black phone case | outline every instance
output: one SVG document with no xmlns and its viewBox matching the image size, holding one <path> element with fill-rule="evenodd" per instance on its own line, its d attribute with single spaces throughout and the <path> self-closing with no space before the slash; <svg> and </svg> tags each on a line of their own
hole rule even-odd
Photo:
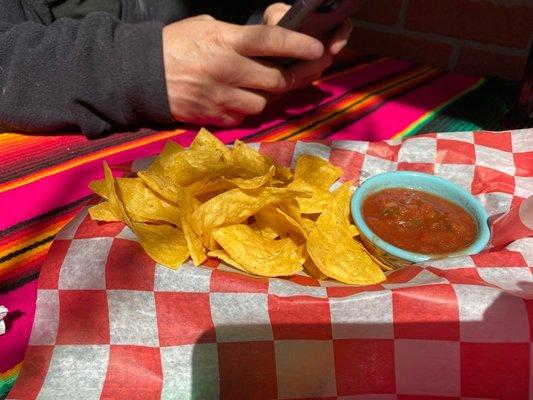
<svg viewBox="0 0 533 400">
<path fill-rule="evenodd" d="M 342 24 L 355 10 L 357 6 L 361 1 L 359 0 L 297 0 L 291 7 L 278 23 L 279 26 L 313 36 L 321 40 L 325 40 L 333 30 Z"/>
</svg>

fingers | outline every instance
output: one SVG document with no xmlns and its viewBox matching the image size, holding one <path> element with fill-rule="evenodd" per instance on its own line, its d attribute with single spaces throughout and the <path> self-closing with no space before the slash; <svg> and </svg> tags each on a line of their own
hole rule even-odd
<svg viewBox="0 0 533 400">
<path fill-rule="evenodd" d="M 266 95 L 242 89 L 221 85 L 216 85 L 211 91 L 210 96 L 196 106 L 193 111 L 187 112 L 187 118 L 180 117 L 177 119 L 198 123 L 232 126 L 239 124 L 247 115 L 253 115 L 258 114 L 263 111 L 268 101 L 268 99 Z"/>
<path fill-rule="evenodd" d="M 330 54 L 335 55 L 339 53 L 344 47 L 347 43 L 351 33 L 353 29 L 353 25 L 349 18 L 338 28 L 334 31 L 331 38 L 329 42 L 328 51 L 329 49 Z"/>
<path fill-rule="evenodd" d="M 265 25 L 276 25 L 290 8 L 289 4 L 281 3 L 274 3 L 267 8 L 264 13 L 263 18 Z"/>
<path fill-rule="evenodd" d="M 289 72 L 293 74 L 297 83 L 304 80 L 308 80 L 313 77 L 319 77 L 324 70 L 331 65 L 332 61 L 332 57 L 329 53 L 317 60 L 311 61 L 305 61 L 295 64 L 289 68 Z"/>
<path fill-rule="evenodd" d="M 324 46 L 319 40 L 303 34 L 295 32 L 276 26 L 266 26 L 256 25 L 242 27 L 233 31 L 229 39 L 229 43 L 235 51 L 244 56 L 251 57 L 258 57 L 262 56 L 271 57 L 282 57 L 306 60 L 312 60 L 321 57 L 324 52 Z"/>
<path fill-rule="evenodd" d="M 229 111 L 240 114 L 247 115 L 253 115 L 262 112 L 268 101 L 267 95 L 244 89 L 236 88 L 228 86 L 220 86 L 216 93 L 214 93 L 214 101 L 216 105 L 222 113 L 226 113 Z"/>
<path fill-rule="evenodd" d="M 275 64 L 264 61 L 238 56 L 232 64 L 232 68 L 224 69 L 220 69 L 219 82 L 233 86 L 243 88 L 259 90 L 271 93 L 278 93 L 286 91 L 291 87 L 295 80 L 294 75 L 285 69 Z"/>
<path fill-rule="evenodd" d="M 230 126 L 235 126 L 239 124 L 245 117 L 244 115 L 236 113 L 230 112 L 226 112 L 228 113 L 204 117 L 182 118 L 181 120 L 185 122 L 189 122 L 197 124 L 211 125 Z"/>
<path fill-rule="evenodd" d="M 211 122 L 214 124 L 228 126 L 235 126 L 239 124 L 240 124 L 245 117 L 245 115 L 237 113 L 238 112 L 226 112 L 228 113 L 222 115 L 219 119 L 215 119 Z"/>
</svg>

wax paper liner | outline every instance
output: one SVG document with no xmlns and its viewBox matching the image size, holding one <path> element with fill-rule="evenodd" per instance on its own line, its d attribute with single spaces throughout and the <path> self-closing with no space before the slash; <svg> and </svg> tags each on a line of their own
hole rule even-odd
<svg viewBox="0 0 533 400">
<path fill-rule="evenodd" d="M 40 277 L 35 321 L 23 370 L 9 398 L 72 399 L 307 399 L 438 399 L 483 398 L 523 399 L 531 397 L 533 298 L 533 199 L 523 200 L 533 195 L 533 130 L 497 133 L 469 132 L 422 135 L 400 142 L 265 143 L 256 147 L 286 166 L 303 153 L 323 156 L 344 170 L 343 179 L 359 181 L 381 172 L 397 170 L 415 170 L 434 174 L 452 181 L 476 195 L 490 215 L 493 232 L 490 249 L 475 256 L 444 259 L 391 272 L 383 284 L 360 287 L 343 285 L 333 281 L 318 281 L 303 274 L 286 279 L 252 278 L 210 258 L 202 268 L 187 264 L 175 272 L 156 264 L 145 255 L 130 230 L 119 223 L 98 225 L 84 211 L 56 237 Z M 141 159 L 130 167 L 135 170 L 149 162 Z"/>
</svg>

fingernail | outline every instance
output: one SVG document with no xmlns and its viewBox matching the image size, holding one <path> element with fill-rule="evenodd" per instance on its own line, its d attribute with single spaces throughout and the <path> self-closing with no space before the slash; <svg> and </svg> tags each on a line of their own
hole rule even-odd
<svg viewBox="0 0 533 400">
<path fill-rule="evenodd" d="M 222 121 L 222 125 L 227 126 L 234 126 L 238 125 L 241 122 L 242 118 L 229 115 L 225 114 L 227 115 L 222 116 L 221 123 Z"/>
<path fill-rule="evenodd" d="M 324 49 L 322 44 L 318 42 L 314 42 L 310 47 L 310 52 L 317 58 L 321 57 L 323 53 Z"/>
<path fill-rule="evenodd" d="M 341 41 L 343 42 L 338 42 L 332 45 L 330 49 L 331 54 L 334 55 L 338 54 L 345 46 L 347 43 L 347 41 Z"/>
</svg>

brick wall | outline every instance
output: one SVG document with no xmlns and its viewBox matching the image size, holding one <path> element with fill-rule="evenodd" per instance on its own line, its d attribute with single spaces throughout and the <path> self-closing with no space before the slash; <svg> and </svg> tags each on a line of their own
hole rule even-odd
<svg viewBox="0 0 533 400">
<path fill-rule="evenodd" d="M 533 39 L 533 0 L 366 0 L 359 8 L 354 17 L 355 29 L 349 46 L 367 52 L 387 55 L 435 65 L 448 69 L 476 75 L 493 75 L 515 80 L 521 80 L 527 57 L 529 46 Z"/>
</svg>

